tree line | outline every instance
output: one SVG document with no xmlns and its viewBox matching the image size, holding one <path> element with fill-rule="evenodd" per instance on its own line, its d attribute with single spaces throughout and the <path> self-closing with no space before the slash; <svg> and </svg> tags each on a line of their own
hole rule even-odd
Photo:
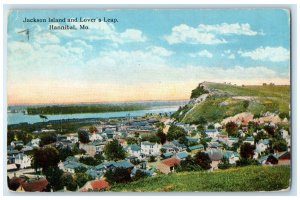
<svg viewBox="0 0 300 200">
<path fill-rule="evenodd" d="M 35 107 L 29 107 L 28 106 L 27 111 L 29 115 L 42 114 L 66 114 L 85 113 L 94 113 L 109 112 L 130 111 L 137 110 L 141 110 L 146 108 L 146 106 L 140 105 L 110 105 L 104 104 L 106 105 L 81 106 L 55 106 Z"/>
</svg>

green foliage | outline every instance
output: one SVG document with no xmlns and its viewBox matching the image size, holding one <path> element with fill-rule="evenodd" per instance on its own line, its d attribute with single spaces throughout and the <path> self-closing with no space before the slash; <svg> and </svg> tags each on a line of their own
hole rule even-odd
<svg viewBox="0 0 300 200">
<path fill-rule="evenodd" d="M 89 175 L 85 173 L 76 173 L 75 178 L 76 183 L 79 187 L 83 187 L 86 182 L 93 180 L 93 178 Z"/>
<path fill-rule="evenodd" d="M 57 166 L 49 166 L 48 168 L 44 170 L 44 176 L 45 174 L 47 181 L 48 179 L 49 185 L 47 185 L 55 191 L 60 190 L 63 188 L 63 184 L 61 180 L 63 173 L 62 169 L 61 171 Z"/>
<path fill-rule="evenodd" d="M 131 181 L 131 177 L 130 174 L 131 174 L 130 170 L 123 168 L 113 168 L 115 169 L 110 169 L 106 172 L 104 176 L 109 183 L 111 184 L 120 183 L 126 183 Z"/>
<path fill-rule="evenodd" d="M 16 150 L 21 151 L 23 149 L 23 145 L 16 145 L 15 148 Z"/>
<path fill-rule="evenodd" d="M 159 122 L 155 124 L 155 127 L 159 129 L 164 129 L 165 128 L 165 124 L 163 122 Z"/>
<path fill-rule="evenodd" d="M 83 173 L 87 171 L 87 169 L 85 167 L 81 166 L 76 168 L 75 169 L 75 173 Z"/>
<path fill-rule="evenodd" d="M 47 170 L 50 167 L 56 167 L 59 162 L 59 154 L 57 150 L 55 148 L 51 147 L 47 147 L 43 148 L 35 149 L 33 152 L 33 160 L 32 164 L 34 168 L 36 171 L 40 168 L 42 168 L 43 172 Z"/>
<path fill-rule="evenodd" d="M 236 162 L 236 166 L 242 167 L 252 165 L 258 165 L 258 162 L 255 160 L 251 159 L 247 159 L 242 157 L 243 158 L 241 158 L 237 161 Z"/>
<path fill-rule="evenodd" d="M 267 139 L 268 137 L 268 135 L 263 132 L 265 131 L 257 131 L 257 135 L 254 137 L 255 141 L 256 144 L 259 140 L 263 139 Z"/>
<path fill-rule="evenodd" d="M 205 150 L 206 150 L 207 146 L 208 148 L 208 143 L 207 139 L 201 138 L 200 143 L 201 144 L 203 145 Z"/>
<path fill-rule="evenodd" d="M 204 133 L 205 129 L 204 125 L 201 125 L 201 124 L 197 126 L 197 130 L 201 133 Z"/>
<path fill-rule="evenodd" d="M 7 134 L 7 145 L 11 145 L 9 144 L 13 141 L 23 141 L 24 144 L 26 144 L 31 141 L 34 137 L 32 134 L 24 132 L 25 131 L 8 131 Z M 21 130 L 23 130 L 22 128 Z"/>
<path fill-rule="evenodd" d="M 137 138 L 133 138 L 130 137 L 126 138 L 126 140 L 128 145 L 133 144 L 138 144 L 138 139 Z"/>
<path fill-rule="evenodd" d="M 85 131 L 82 130 L 78 132 L 78 137 L 80 142 L 83 143 L 89 143 L 90 142 L 89 137 L 89 133 Z"/>
<path fill-rule="evenodd" d="M 7 145 L 10 145 L 12 141 L 16 140 L 15 139 L 15 133 L 11 131 L 8 131 L 7 134 Z"/>
<path fill-rule="evenodd" d="M 289 120 L 290 119 L 290 115 L 289 114 L 285 112 L 281 112 L 279 115 L 280 118 L 282 119 L 287 118 Z"/>
<path fill-rule="evenodd" d="M 195 137 L 197 135 L 197 131 L 193 130 L 191 133 L 191 137 Z"/>
<path fill-rule="evenodd" d="M 172 192 L 196 192 L 194 191 L 203 192 L 240 192 L 245 191 L 249 192 L 266 191 L 277 191 L 282 189 L 286 189 L 290 186 L 291 170 L 290 166 L 275 166 L 271 167 L 257 166 L 247 166 L 247 167 L 227 169 L 209 173 L 200 171 L 185 173 L 174 173 L 167 176 L 163 175 L 142 179 L 138 181 L 125 184 L 118 184 L 112 187 L 111 191 L 130 192 L 163 192 L 167 191 Z"/>
<path fill-rule="evenodd" d="M 100 164 L 105 160 L 105 159 L 102 153 L 96 153 L 94 157 L 96 161 Z"/>
<path fill-rule="evenodd" d="M 149 162 L 155 162 L 156 161 L 156 157 L 152 155 L 151 155 L 149 159 Z"/>
<path fill-rule="evenodd" d="M 270 125 L 265 125 L 264 128 L 266 131 L 270 136 L 274 136 L 275 134 L 275 127 Z"/>
<path fill-rule="evenodd" d="M 205 118 L 202 116 L 198 117 L 193 123 L 195 124 L 199 124 L 199 127 L 201 124 L 204 128 L 204 124 L 205 125 L 208 123 L 206 118 Z"/>
<path fill-rule="evenodd" d="M 114 138 L 114 140 L 106 144 L 104 148 L 104 152 L 106 159 L 111 160 L 121 160 L 125 158 L 126 156 L 125 151 L 122 146 L 118 143 L 118 140 L 115 140 Z"/>
<path fill-rule="evenodd" d="M 272 143 L 272 149 L 280 152 L 287 151 L 288 147 L 287 146 L 287 142 L 283 139 L 279 139 L 277 140 L 273 140 Z"/>
<path fill-rule="evenodd" d="M 181 127 L 179 127 L 175 125 L 171 125 L 168 131 L 167 138 L 168 141 L 172 141 L 180 138 L 181 137 L 187 136 L 185 135 L 187 134 L 186 131 Z"/>
<path fill-rule="evenodd" d="M 165 148 L 161 148 L 160 151 L 162 154 L 166 153 L 167 150 Z"/>
<path fill-rule="evenodd" d="M 192 89 L 191 98 L 190 96 L 191 99 L 196 98 L 202 95 L 203 94 L 208 93 L 208 91 L 204 89 L 204 87 L 200 85 L 198 85 L 197 88 L 196 87 L 193 91 Z"/>
<path fill-rule="evenodd" d="M 70 105 L 66 106 L 55 106 L 35 107 L 29 107 L 28 106 L 27 111 L 29 115 L 44 114 L 65 114 L 86 113 L 93 113 L 112 112 L 127 111 L 142 110 L 148 107 L 140 105 L 107 105 L 103 104 L 101 105 L 82 105 L 78 106 L 74 105 L 74 106 Z"/>
<path fill-rule="evenodd" d="M 51 144 L 56 142 L 57 141 L 57 137 L 56 134 L 50 133 L 45 133 L 47 134 L 43 134 L 40 138 L 41 140 L 39 144 L 40 146 L 41 147 L 45 145 Z"/>
<path fill-rule="evenodd" d="M 203 152 L 197 152 L 197 153 L 194 157 L 195 163 L 199 165 L 203 170 L 207 170 L 211 168 L 211 161 L 207 153 Z"/>
<path fill-rule="evenodd" d="M 155 134 L 144 134 L 142 137 L 142 141 L 148 141 L 154 143 L 160 143 L 161 141 L 161 139 Z"/>
<path fill-rule="evenodd" d="M 157 132 L 156 136 L 160 138 L 160 143 L 163 144 L 166 142 L 167 138 L 166 133 L 165 135 L 163 131 L 160 127 Z"/>
<path fill-rule="evenodd" d="M 227 169 L 233 166 L 230 164 L 228 159 L 225 158 L 224 157 L 218 165 L 218 168 L 221 169 Z"/>
<path fill-rule="evenodd" d="M 249 104 L 250 104 L 248 100 L 244 100 L 243 102 L 243 106 L 246 110 L 248 108 Z"/>
<path fill-rule="evenodd" d="M 190 156 L 188 156 L 185 160 L 181 161 L 180 165 L 176 167 L 176 172 L 191 171 L 199 171 L 203 170 L 201 166 L 196 163 L 195 159 L 194 159 Z"/>
<path fill-rule="evenodd" d="M 185 146 L 189 146 L 189 143 L 187 138 L 185 137 L 187 136 L 183 136 L 179 138 L 178 137 L 178 141 L 180 144 L 184 144 Z"/>
<path fill-rule="evenodd" d="M 177 121 L 181 121 L 185 115 L 192 107 L 190 104 L 186 104 L 185 106 L 180 106 L 178 110 L 171 115 L 171 117 L 176 119 Z"/>
<path fill-rule="evenodd" d="M 238 132 L 238 125 L 234 122 L 229 122 L 225 125 L 226 131 L 228 134 L 228 136 L 237 136 Z"/>
<path fill-rule="evenodd" d="M 230 85 L 226 84 L 210 83 L 206 83 L 208 88 L 216 91 L 220 91 L 221 95 L 214 95 L 209 97 L 202 103 L 197 105 L 191 110 L 193 106 L 189 104 L 180 108 L 174 115 L 177 120 L 186 123 L 192 123 L 197 124 L 197 119 L 201 116 L 210 121 L 220 121 L 225 118 L 231 116 L 235 115 L 242 112 L 250 112 L 254 114 L 255 118 L 268 111 L 271 112 L 289 113 L 290 91 L 290 86 L 247 86 L 243 87 Z M 234 96 L 248 96 L 253 97 L 259 101 L 245 100 L 233 99 Z M 220 104 L 225 101 L 229 104 L 227 105 L 222 105 Z M 282 117 L 287 115 L 286 114 L 282 114 Z M 178 114 L 182 113 L 182 115 Z"/>
<path fill-rule="evenodd" d="M 66 158 L 70 156 L 74 156 L 72 149 L 69 147 L 61 147 L 63 148 L 59 148 L 57 149 L 59 153 L 59 158 L 62 162 L 66 160 Z"/>
<path fill-rule="evenodd" d="M 87 152 L 83 149 L 79 149 L 78 144 L 77 144 L 73 146 L 72 153 L 73 155 L 84 154 Z"/>
<path fill-rule="evenodd" d="M 132 179 L 134 181 L 138 181 L 136 180 L 142 179 L 148 176 L 147 173 L 146 173 L 141 170 L 137 169 L 135 175 Z"/>
<path fill-rule="evenodd" d="M 215 129 L 215 126 L 213 124 L 209 124 L 207 128 L 210 129 Z"/>
<path fill-rule="evenodd" d="M 240 154 L 243 159 L 252 159 L 254 154 L 254 151 L 256 147 L 254 145 L 250 145 L 252 144 L 245 142 L 247 143 L 242 144 L 240 148 Z"/>
<path fill-rule="evenodd" d="M 67 190 L 72 191 L 76 191 L 77 187 L 77 184 L 75 180 L 72 175 L 68 173 L 64 173 L 62 177 L 61 176 L 61 181 L 63 186 L 66 186 Z"/>
<path fill-rule="evenodd" d="M 101 164 L 101 162 L 100 162 L 93 157 L 80 157 L 79 161 L 84 164 L 92 166 L 95 166 Z"/>
</svg>

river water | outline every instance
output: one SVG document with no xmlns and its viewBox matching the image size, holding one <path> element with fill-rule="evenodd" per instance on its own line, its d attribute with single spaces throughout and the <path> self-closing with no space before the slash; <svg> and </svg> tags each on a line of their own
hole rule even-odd
<svg viewBox="0 0 300 200">
<path fill-rule="evenodd" d="M 145 110 L 129 111 L 116 112 L 96 113 L 88 113 L 70 114 L 48 115 L 46 115 L 49 121 L 50 120 L 70 119 L 74 119 L 95 118 L 108 118 L 121 117 L 125 117 L 129 114 L 133 117 L 143 116 L 148 113 L 154 113 L 154 114 L 174 112 L 178 109 L 179 106 L 172 106 L 168 107 L 156 107 L 149 109 Z M 40 118 L 39 115 L 25 115 L 22 113 L 8 113 L 7 116 L 7 121 L 8 125 L 12 124 L 25 123 L 23 122 L 32 124 L 38 122 L 43 122 L 43 119 Z"/>
</svg>

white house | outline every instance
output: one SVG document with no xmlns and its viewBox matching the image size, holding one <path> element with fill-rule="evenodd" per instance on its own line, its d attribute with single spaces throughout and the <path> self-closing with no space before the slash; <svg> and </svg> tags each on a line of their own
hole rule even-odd
<svg viewBox="0 0 300 200">
<path fill-rule="evenodd" d="M 227 145 L 230 147 L 233 147 L 231 146 L 235 143 L 238 143 L 239 139 L 240 138 L 234 137 L 229 137 L 227 141 Z"/>
<path fill-rule="evenodd" d="M 215 138 L 219 135 L 219 131 L 216 129 L 206 129 L 205 132 L 206 135 L 211 138 Z"/>
<path fill-rule="evenodd" d="M 269 139 L 262 139 L 258 141 L 256 145 L 256 151 L 260 154 L 266 150 L 269 146 Z"/>
<path fill-rule="evenodd" d="M 224 151 L 223 157 L 227 159 L 228 159 L 230 164 L 236 164 L 236 161 L 240 160 L 239 159 L 239 153 L 232 151 L 226 151 L 225 153 Z"/>
<path fill-rule="evenodd" d="M 287 142 L 287 145 L 289 148 L 290 144 L 290 135 L 287 133 L 289 132 L 283 129 L 282 130 L 281 128 L 280 133 L 283 139 Z"/>
<path fill-rule="evenodd" d="M 222 126 L 220 123 L 215 123 L 214 125 L 215 129 L 219 129 L 223 127 Z"/>
<path fill-rule="evenodd" d="M 248 137 L 242 142 L 245 143 L 251 143 L 249 144 L 254 145 L 254 138 L 252 137 Z"/>
<path fill-rule="evenodd" d="M 25 169 L 23 168 L 31 167 L 31 158 L 25 154 L 24 153 L 20 153 L 16 155 L 15 160 L 15 164 L 16 164 L 20 165 L 20 169 Z"/>
<path fill-rule="evenodd" d="M 102 141 L 103 139 L 103 137 L 99 134 L 94 133 L 89 136 L 90 141 L 96 141 L 97 140 Z"/>
<path fill-rule="evenodd" d="M 161 144 L 153 143 L 152 143 L 148 141 L 144 141 L 146 142 L 141 142 L 141 153 L 147 155 L 145 156 L 150 156 L 152 155 L 157 156 L 161 154 L 160 150 L 161 148 Z"/>
<path fill-rule="evenodd" d="M 128 145 L 126 149 L 127 152 L 132 156 L 138 157 L 139 159 L 141 152 L 141 148 L 140 146 L 136 144 L 131 144 L 133 145 Z"/>
<path fill-rule="evenodd" d="M 67 138 L 65 138 L 73 143 L 77 143 L 79 140 L 78 135 L 79 134 L 75 133 L 76 134 L 72 133 L 67 135 L 66 134 Z"/>
<path fill-rule="evenodd" d="M 32 147 L 39 147 L 40 139 L 41 138 L 35 138 L 37 139 L 32 139 L 31 141 Z"/>
</svg>

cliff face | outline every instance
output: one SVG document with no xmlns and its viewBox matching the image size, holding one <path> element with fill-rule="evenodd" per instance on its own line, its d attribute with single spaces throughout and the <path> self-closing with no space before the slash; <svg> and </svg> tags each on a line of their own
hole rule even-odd
<svg viewBox="0 0 300 200">
<path fill-rule="evenodd" d="M 224 83 L 202 82 L 191 92 L 191 99 L 186 105 L 179 108 L 172 116 L 177 120 L 186 123 L 197 123 L 199 119 L 203 120 L 204 119 L 209 122 L 222 122 L 223 119 L 245 112 L 252 113 L 255 117 L 259 117 L 263 115 L 267 112 L 277 114 L 283 113 L 288 115 L 289 111 L 290 90 L 290 86 L 238 86 Z"/>
</svg>

